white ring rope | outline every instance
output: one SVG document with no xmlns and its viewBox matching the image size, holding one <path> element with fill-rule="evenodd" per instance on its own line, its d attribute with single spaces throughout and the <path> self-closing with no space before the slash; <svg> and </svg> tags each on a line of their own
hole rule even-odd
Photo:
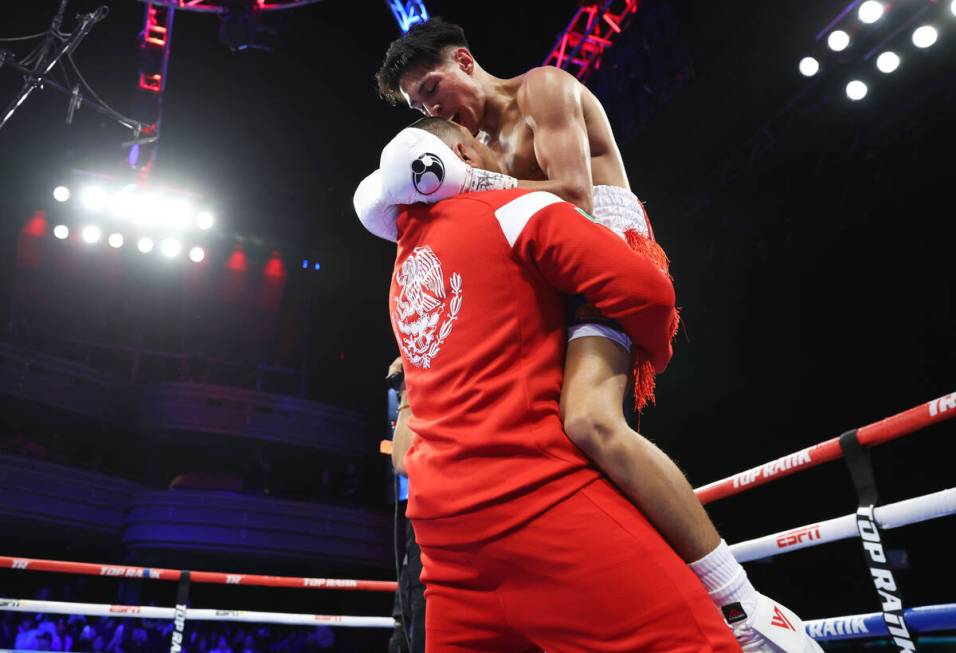
<svg viewBox="0 0 956 653">
<path fill-rule="evenodd" d="M 742 563 L 844 539 L 850 539 L 859 535 L 856 522 L 856 513 L 787 530 L 734 544 L 730 548 L 736 559 Z M 891 529 L 946 516 L 956 513 L 956 487 L 874 508 L 878 526 L 884 529 Z"/>
<path fill-rule="evenodd" d="M 186 613 L 186 621 L 222 621 L 264 623 L 306 626 L 325 625 L 339 627 L 355 627 L 394 628 L 395 620 L 389 617 L 340 616 L 231 610 L 203 609 L 187 608 Z M 19 599 L 0 598 L 0 611 L 30 612 L 124 618 L 141 618 L 174 620 L 176 609 L 151 606 L 134 606 Z"/>
</svg>

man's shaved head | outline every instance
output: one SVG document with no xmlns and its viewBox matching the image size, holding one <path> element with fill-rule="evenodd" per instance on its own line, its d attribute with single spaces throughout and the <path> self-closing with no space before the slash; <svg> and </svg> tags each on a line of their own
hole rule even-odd
<svg viewBox="0 0 956 653">
<path fill-rule="evenodd" d="M 426 131 L 438 137 L 460 158 L 470 165 L 495 172 L 501 172 L 496 156 L 487 146 L 472 135 L 469 130 L 461 125 L 443 118 L 431 117 L 425 117 L 408 126 Z"/>
<path fill-rule="evenodd" d="M 446 119 L 434 117 L 425 117 L 408 126 L 410 127 L 420 129 L 436 135 L 451 147 L 458 143 L 463 141 L 465 136 L 468 132 L 464 128 L 457 124 Z"/>
</svg>

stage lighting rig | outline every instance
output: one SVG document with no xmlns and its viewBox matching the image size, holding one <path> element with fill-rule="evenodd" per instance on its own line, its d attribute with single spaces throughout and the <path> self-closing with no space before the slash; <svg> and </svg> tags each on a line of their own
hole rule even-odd
<svg viewBox="0 0 956 653">
<path fill-rule="evenodd" d="M 223 10 L 220 14 L 219 38 L 221 43 L 227 47 L 233 52 L 237 52 L 249 49 L 260 49 L 268 52 L 273 49 L 264 39 L 275 36 L 276 31 L 260 24 L 256 0 L 222 0 Z"/>
<path fill-rule="evenodd" d="M 874 0 L 853 0 L 817 33 L 814 56 L 803 56 L 798 68 L 805 77 L 818 76 L 821 71 L 831 77 L 836 73 L 845 75 L 845 93 L 850 100 L 859 101 L 868 96 L 874 69 L 884 76 L 899 70 L 912 46 L 919 50 L 925 50 L 933 46 L 941 37 L 941 31 L 953 29 L 940 14 L 947 13 L 936 0 L 906 3 L 891 3 Z M 911 43 L 907 44 L 903 40 L 906 33 L 910 34 Z M 952 0 L 952 7 L 956 7 L 956 0 Z M 823 50 L 824 43 L 829 51 Z"/>
<path fill-rule="evenodd" d="M 152 6 L 162 6 L 170 9 L 201 13 L 220 14 L 226 12 L 226 6 L 232 3 L 232 0 L 141 0 L 139 1 Z M 317 3 L 322 0 L 251 0 L 257 11 L 277 11 L 293 9 Z"/>
<path fill-rule="evenodd" d="M 24 104 L 34 90 L 50 87 L 63 93 L 70 97 L 67 113 L 67 123 L 71 123 L 76 109 L 86 106 L 133 131 L 137 139 L 144 125 L 138 121 L 124 116 L 107 105 L 93 92 L 72 61 L 72 55 L 96 24 L 105 19 L 109 12 L 108 7 L 104 5 L 93 11 L 76 15 L 77 24 L 72 34 L 61 31 L 68 0 L 62 0 L 48 31 L 42 35 L 42 43 L 19 61 L 7 50 L 0 50 L 0 69 L 5 67 L 20 73 L 24 80 L 20 91 L 0 118 L 0 130 L 8 123 L 18 108 Z M 58 63 L 69 81 L 65 86 L 51 75 Z M 62 65 L 63 59 L 70 63 L 74 72 L 72 78 L 66 66 Z"/>
</svg>

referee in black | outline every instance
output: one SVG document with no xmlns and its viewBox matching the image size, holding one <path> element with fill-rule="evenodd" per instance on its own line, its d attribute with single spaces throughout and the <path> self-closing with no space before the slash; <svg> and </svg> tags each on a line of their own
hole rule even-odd
<svg viewBox="0 0 956 653">
<path fill-rule="evenodd" d="M 405 518 L 405 552 L 400 569 L 392 616 L 396 619 L 397 626 L 390 639 L 388 649 L 389 653 L 425 653 L 425 609 L 424 586 L 420 579 L 422 568 L 420 549 L 416 541 L 411 521 Z M 397 412 L 390 416 L 393 425 L 392 461 L 395 472 L 398 477 L 396 487 L 405 487 L 405 491 L 396 493 L 395 501 L 400 502 L 395 514 L 403 517 L 407 499 L 407 480 L 404 476 L 404 455 L 410 445 L 413 434 L 408 427 L 409 407 L 405 391 L 402 360 L 399 356 L 390 365 L 387 377 L 387 385 L 397 393 Z"/>
</svg>

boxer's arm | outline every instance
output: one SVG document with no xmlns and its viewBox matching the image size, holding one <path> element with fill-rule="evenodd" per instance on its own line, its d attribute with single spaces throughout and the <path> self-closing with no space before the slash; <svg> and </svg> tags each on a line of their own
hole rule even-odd
<svg viewBox="0 0 956 653">
<path fill-rule="evenodd" d="M 409 429 L 408 424 L 411 412 L 404 381 L 402 380 L 397 389 L 397 399 L 398 403 L 396 420 L 393 427 L 391 459 L 396 472 L 403 475 L 407 475 L 404 464 L 405 453 L 410 446 L 414 433 Z M 399 356 L 393 360 L 388 369 L 386 380 L 393 383 L 395 379 L 403 377 L 403 359 Z"/>
<path fill-rule="evenodd" d="M 528 72 L 521 92 L 518 97 L 518 104 L 533 132 L 535 154 L 538 165 L 548 178 L 544 181 L 518 181 L 518 187 L 551 192 L 589 212 L 592 208 L 592 181 L 590 148 L 581 100 L 580 85 L 574 77 L 562 70 L 551 67 L 541 67 Z"/>
<path fill-rule="evenodd" d="M 404 463 L 405 454 L 410 447 L 413 438 L 415 434 L 409 427 L 408 423 L 411 416 L 411 410 L 407 400 L 406 392 L 403 388 L 399 394 L 399 403 L 398 412 L 393 434 L 392 463 L 396 472 L 403 475 L 407 475 Z"/>
<path fill-rule="evenodd" d="M 376 169 L 361 182 L 353 196 L 353 206 L 360 221 L 367 230 L 375 235 L 392 242 L 397 242 L 397 220 L 399 211 L 398 206 L 387 201 L 382 190 L 382 178 L 381 171 Z"/>
<path fill-rule="evenodd" d="M 537 269 L 547 283 L 566 294 L 583 294 L 605 317 L 619 322 L 637 347 L 659 372 L 666 367 L 672 355 L 671 340 L 676 319 L 674 288 L 669 277 L 650 259 L 631 250 L 624 241 L 609 230 L 593 222 L 573 206 L 548 193 L 540 192 L 522 196 L 498 209 L 495 215 L 518 260 Z"/>
</svg>

